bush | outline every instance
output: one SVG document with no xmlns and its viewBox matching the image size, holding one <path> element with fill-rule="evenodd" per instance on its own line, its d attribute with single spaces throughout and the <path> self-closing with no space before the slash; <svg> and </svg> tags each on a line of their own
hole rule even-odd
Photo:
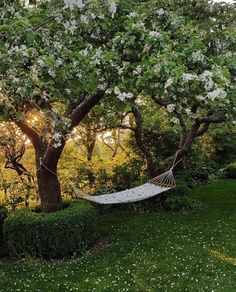
<svg viewBox="0 0 236 292">
<path fill-rule="evenodd" d="M 71 202 L 67 208 L 57 212 L 48 214 L 42 213 L 37 213 L 24 209 L 18 211 L 7 218 L 4 223 L 3 230 L 5 239 L 11 256 L 21 257 L 30 256 L 49 258 L 61 258 L 79 254 L 81 254 L 92 244 L 93 244 L 97 237 L 96 212 L 94 207 L 89 204 L 85 203 Z"/>
<path fill-rule="evenodd" d="M 168 191 L 168 195 L 171 196 L 181 196 L 188 195 L 190 190 L 187 184 L 184 180 L 177 180 L 176 183 L 176 187 L 171 189 L 171 190 Z"/>
<path fill-rule="evenodd" d="M 178 196 L 174 195 L 176 196 L 171 196 L 166 199 L 164 205 L 165 209 L 172 211 L 189 211 L 194 209 L 198 209 L 202 207 L 203 206 L 202 202 L 199 201 L 185 195 L 186 196 Z"/>
<path fill-rule="evenodd" d="M 5 219 L 7 216 L 7 210 L 4 206 L 0 205 L 0 247 L 3 243 L 3 223 Z"/>
<path fill-rule="evenodd" d="M 213 161 L 207 163 L 207 164 L 203 161 L 199 160 L 196 164 L 191 167 L 193 168 L 189 170 L 182 173 L 182 176 L 180 173 L 181 178 L 184 179 L 189 187 L 193 188 L 197 186 L 202 184 L 209 183 L 215 176 L 219 174 L 219 165 L 218 165 Z"/>
<path fill-rule="evenodd" d="M 232 163 L 227 166 L 225 170 L 225 175 L 227 178 L 231 178 L 235 179 L 236 177 L 236 162 L 234 163 Z"/>
<path fill-rule="evenodd" d="M 124 189 L 128 189 L 132 187 L 132 183 L 140 179 L 141 174 L 142 170 L 142 162 L 138 159 L 132 158 L 127 162 L 123 163 L 123 164 L 116 167 L 113 169 L 114 174 L 112 178 L 112 182 L 113 188 L 119 191 Z"/>
</svg>

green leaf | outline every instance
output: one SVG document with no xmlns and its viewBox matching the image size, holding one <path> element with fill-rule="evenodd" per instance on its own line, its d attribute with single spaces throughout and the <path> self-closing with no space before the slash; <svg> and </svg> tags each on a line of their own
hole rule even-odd
<svg viewBox="0 0 236 292">
<path fill-rule="evenodd" d="M 1 25 L 0 28 L 0 32 L 10 32 L 11 29 L 10 26 L 6 25 Z"/>
<path fill-rule="evenodd" d="M 34 43 L 35 37 L 35 33 L 31 32 L 27 32 L 25 36 L 26 36 L 26 40 L 28 45 L 32 45 Z"/>
</svg>

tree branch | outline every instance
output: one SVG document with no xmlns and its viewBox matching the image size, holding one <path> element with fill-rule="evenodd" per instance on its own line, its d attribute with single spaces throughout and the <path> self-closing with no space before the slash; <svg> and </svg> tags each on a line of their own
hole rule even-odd
<svg viewBox="0 0 236 292">
<path fill-rule="evenodd" d="M 226 119 L 224 116 L 218 116 L 213 115 L 209 116 L 195 119 L 201 124 L 204 123 L 221 123 L 227 120 Z"/>
<path fill-rule="evenodd" d="M 91 95 L 88 96 L 74 108 L 68 116 L 71 120 L 72 121 L 71 123 L 70 130 L 71 130 L 78 125 L 93 107 L 100 101 L 103 96 L 103 92 L 98 92 L 98 93 Z"/>
<path fill-rule="evenodd" d="M 202 127 L 199 129 L 195 135 L 195 137 L 198 137 L 204 135 L 208 130 L 210 126 L 210 123 L 204 123 Z"/>
<path fill-rule="evenodd" d="M 29 126 L 25 122 L 17 120 L 13 120 L 14 122 L 27 137 L 29 138 L 35 149 L 38 149 L 44 146 L 44 145 L 37 132 Z"/>
<path fill-rule="evenodd" d="M 165 107 L 168 105 L 168 102 L 167 102 L 161 98 L 157 96 L 151 96 L 152 100 L 159 105 Z"/>
<path fill-rule="evenodd" d="M 68 117 L 73 111 L 76 107 L 80 105 L 80 104 L 84 99 L 86 97 L 86 93 L 83 93 L 83 95 L 82 93 L 76 101 L 70 103 L 67 109 L 64 114 L 65 117 Z"/>
</svg>

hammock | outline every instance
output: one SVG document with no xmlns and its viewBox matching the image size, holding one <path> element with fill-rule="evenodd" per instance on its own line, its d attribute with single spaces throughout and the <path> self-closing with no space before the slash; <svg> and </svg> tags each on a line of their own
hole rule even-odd
<svg viewBox="0 0 236 292">
<path fill-rule="evenodd" d="M 70 183 L 75 193 L 79 198 L 100 204 L 115 204 L 128 203 L 135 202 L 147 199 L 167 191 L 175 187 L 176 186 L 175 181 L 173 174 L 173 168 L 179 163 L 181 159 L 176 162 L 178 150 L 175 155 L 174 160 L 172 166 L 169 170 L 158 176 L 151 179 L 146 183 L 140 186 L 134 188 L 108 194 L 99 195 L 95 196 L 90 196 L 74 186 L 74 185 L 71 181 Z M 40 157 L 40 165 L 45 168 L 56 176 L 58 175 L 51 170 L 43 163 Z"/>
<path fill-rule="evenodd" d="M 150 180 L 146 183 L 140 186 L 134 188 L 108 194 L 99 195 L 95 196 L 91 196 L 83 192 L 77 188 L 71 182 L 71 185 L 75 193 L 79 198 L 93 202 L 99 204 L 115 204 L 128 203 L 135 202 L 147 199 L 167 191 L 176 186 L 172 170 L 173 170 L 173 165 L 170 170 Z"/>
</svg>

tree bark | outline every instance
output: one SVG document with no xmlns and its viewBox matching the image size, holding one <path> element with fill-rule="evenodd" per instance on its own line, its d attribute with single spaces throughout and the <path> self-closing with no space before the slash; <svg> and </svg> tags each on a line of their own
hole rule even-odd
<svg viewBox="0 0 236 292">
<path fill-rule="evenodd" d="M 153 157 L 149 150 L 145 145 L 143 141 L 142 128 L 143 120 L 141 114 L 135 106 L 132 107 L 132 112 L 134 116 L 136 125 L 134 129 L 134 134 L 137 145 L 145 158 L 147 169 L 148 174 L 149 178 L 152 178 L 156 176 L 156 172 L 155 168 L 154 161 Z"/>
<path fill-rule="evenodd" d="M 62 207 L 62 201 L 60 184 L 57 175 L 54 174 L 49 171 L 43 167 L 42 166 L 37 174 L 38 187 L 41 204 L 41 212 L 48 213 L 57 211 L 61 209 Z"/>
</svg>

